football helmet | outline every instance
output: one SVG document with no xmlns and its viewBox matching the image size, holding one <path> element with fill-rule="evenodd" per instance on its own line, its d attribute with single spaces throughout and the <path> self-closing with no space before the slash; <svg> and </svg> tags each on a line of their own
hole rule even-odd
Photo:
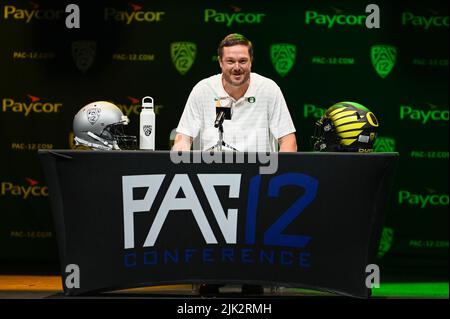
<svg viewBox="0 0 450 319">
<path fill-rule="evenodd" d="M 129 120 L 116 105 L 105 101 L 96 101 L 88 104 L 79 110 L 74 117 L 73 122 L 74 139 L 77 146 L 83 146 L 91 149 L 106 150 L 136 149 L 137 143 L 137 136 L 125 135 L 123 129 L 124 125 L 128 125 Z"/>
<path fill-rule="evenodd" d="M 339 102 L 328 108 L 324 115 L 315 124 L 315 131 L 312 138 L 314 151 L 355 152 L 373 152 L 373 145 L 377 135 L 377 130 L 379 123 L 375 115 L 369 109 L 362 105 L 354 102 Z"/>
</svg>

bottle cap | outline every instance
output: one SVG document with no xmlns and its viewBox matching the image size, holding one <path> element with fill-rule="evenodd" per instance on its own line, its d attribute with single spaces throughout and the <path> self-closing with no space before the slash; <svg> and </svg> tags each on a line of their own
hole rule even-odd
<svg viewBox="0 0 450 319">
<path fill-rule="evenodd" d="M 142 100 L 142 108 L 153 108 L 154 106 L 153 102 L 153 98 L 149 96 L 145 96 Z"/>
</svg>

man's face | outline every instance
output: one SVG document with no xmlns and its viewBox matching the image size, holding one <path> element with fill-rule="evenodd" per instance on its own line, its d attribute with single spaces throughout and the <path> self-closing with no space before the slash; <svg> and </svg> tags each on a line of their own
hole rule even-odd
<svg viewBox="0 0 450 319">
<path fill-rule="evenodd" d="M 234 45 L 236 46 L 224 47 L 223 50 L 223 54 L 221 59 L 219 62 L 222 72 L 224 80 L 229 84 L 233 86 L 238 87 L 244 84 L 249 79 L 251 70 L 251 59 L 249 53 L 248 47 L 244 45 Z"/>
</svg>

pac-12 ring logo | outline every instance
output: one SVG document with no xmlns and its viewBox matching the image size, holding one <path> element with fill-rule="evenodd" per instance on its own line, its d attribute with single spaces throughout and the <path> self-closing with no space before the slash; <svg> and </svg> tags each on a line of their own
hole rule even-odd
<svg viewBox="0 0 450 319">
<path fill-rule="evenodd" d="M 171 55 L 172 61 L 179 73 L 182 75 L 186 74 L 191 67 L 194 62 L 196 56 L 197 48 L 196 44 L 191 42 L 175 42 L 171 44 Z"/>
<path fill-rule="evenodd" d="M 98 119 L 102 109 L 94 107 L 87 110 L 87 117 L 89 122 L 93 125 L 97 122 Z"/>
<path fill-rule="evenodd" d="M 145 136 L 150 136 L 152 131 L 152 125 L 145 125 L 144 124 L 143 129 Z"/>
<path fill-rule="evenodd" d="M 271 59 L 274 66 L 276 70 L 282 77 L 286 76 L 293 66 L 295 62 L 297 49 L 295 45 L 291 44 L 282 43 L 272 44 L 270 49 Z"/>
<path fill-rule="evenodd" d="M 84 73 L 90 68 L 94 61 L 96 53 L 97 47 L 96 42 L 90 41 L 76 41 L 71 44 L 71 51 L 72 57 L 77 67 L 80 71 Z"/>
<path fill-rule="evenodd" d="M 397 56 L 397 51 L 395 47 L 390 45 L 375 45 L 371 47 L 371 56 L 372 64 L 378 74 L 382 78 L 386 78 L 393 68 L 396 62 Z"/>
</svg>

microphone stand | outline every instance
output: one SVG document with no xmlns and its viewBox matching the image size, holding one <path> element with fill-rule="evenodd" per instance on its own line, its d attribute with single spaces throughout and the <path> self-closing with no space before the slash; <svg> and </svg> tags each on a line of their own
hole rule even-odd
<svg viewBox="0 0 450 319">
<path fill-rule="evenodd" d="M 208 151 L 217 149 L 218 151 L 222 151 L 222 146 L 224 146 L 230 148 L 235 151 L 239 151 L 238 150 L 223 141 L 223 122 L 225 118 L 224 114 L 222 114 L 219 117 L 218 121 L 215 122 L 214 126 L 218 128 L 219 134 L 219 139 L 217 143 L 213 146 L 208 149 Z"/>
<path fill-rule="evenodd" d="M 222 151 L 222 146 L 224 145 L 223 136 L 223 127 L 222 122 L 221 120 L 218 126 L 219 135 L 219 139 L 215 146 L 213 147 L 217 147 L 218 152 L 219 151 Z"/>
</svg>

